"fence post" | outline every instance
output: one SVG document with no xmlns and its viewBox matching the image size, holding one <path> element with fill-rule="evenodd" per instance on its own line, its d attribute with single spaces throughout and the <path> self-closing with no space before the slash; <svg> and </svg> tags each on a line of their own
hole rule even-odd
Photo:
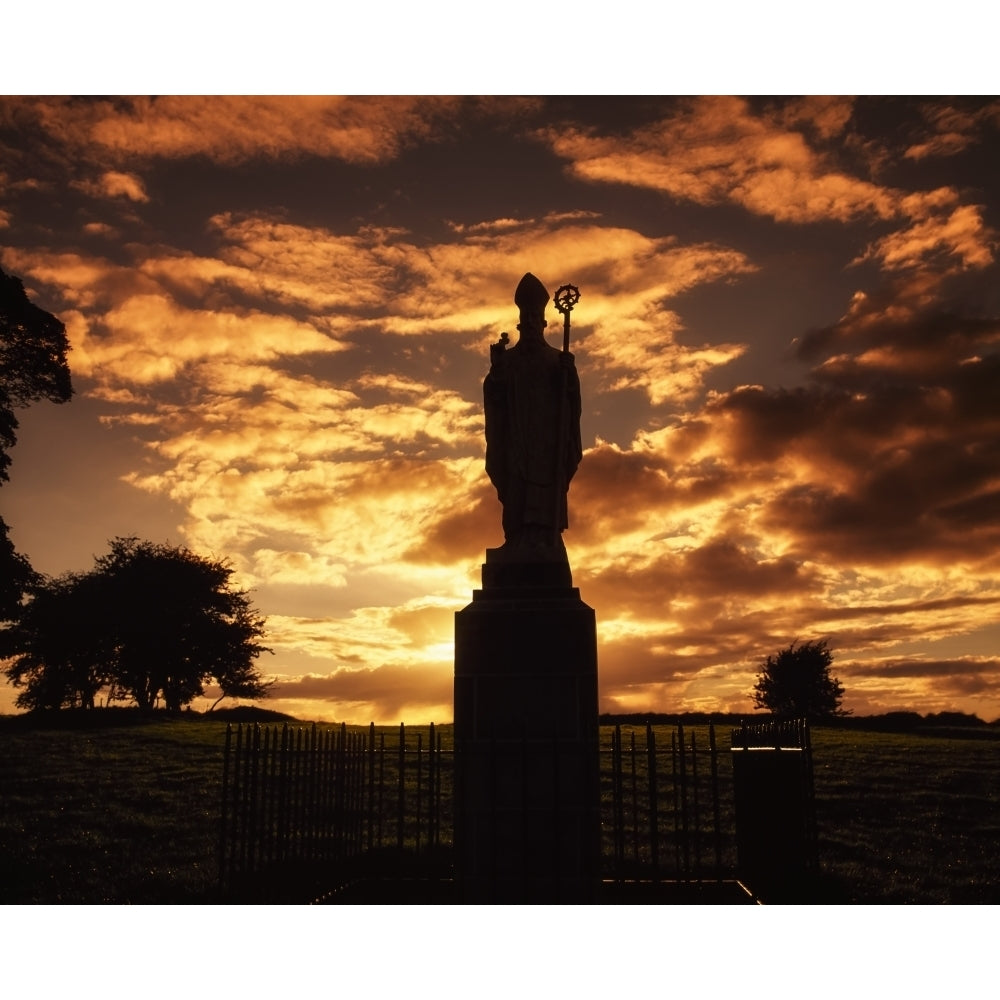
<svg viewBox="0 0 1000 1000">
<path fill-rule="evenodd" d="M 262 865 L 269 866 L 273 861 L 273 840 L 271 823 L 273 818 L 272 801 L 272 793 L 273 789 L 270 777 L 270 759 L 271 727 L 264 727 L 264 734 L 263 745 L 261 750 L 262 762 L 260 769 L 260 812 L 261 816 L 260 831 L 260 854 Z"/>
<path fill-rule="evenodd" d="M 422 734 L 418 730 L 417 737 L 416 760 L 416 772 L 415 776 L 416 792 L 416 817 L 415 840 L 415 852 L 418 857 L 420 852 L 422 810 L 422 790 L 421 786 L 422 776 Z"/>
<path fill-rule="evenodd" d="M 614 812 L 614 832 L 616 876 L 621 881 L 624 877 L 624 843 L 625 839 L 623 801 L 621 731 L 620 724 L 616 724 L 612 739 L 612 781 Z"/>
<path fill-rule="evenodd" d="M 385 799 L 385 732 L 380 733 L 379 750 L 379 782 L 378 805 L 378 834 L 377 841 L 380 849 L 383 845 L 384 841 L 383 834 L 383 822 Z"/>
<path fill-rule="evenodd" d="M 635 734 L 633 729 L 630 734 L 630 791 L 632 811 L 633 855 L 633 862 L 638 866 L 639 858 L 639 833 L 638 810 L 637 783 Z"/>
<path fill-rule="evenodd" d="M 714 723 L 709 722 L 709 731 L 710 762 L 711 774 L 711 788 L 713 812 L 715 871 L 715 876 L 717 880 L 721 879 L 722 865 L 721 821 L 720 814 L 718 766 L 718 753 Z"/>
<path fill-rule="evenodd" d="M 753 891 L 766 901 L 781 902 L 800 901 L 809 892 L 810 876 L 816 868 L 815 844 L 810 816 L 814 807 L 812 799 L 811 764 L 807 725 L 773 722 L 750 730 L 746 725 L 734 732 L 732 742 L 733 772 L 739 870 Z"/>
<path fill-rule="evenodd" d="M 681 866 L 680 831 L 680 795 L 677 756 L 677 735 L 676 729 L 671 732 L 671 779 L 673 814 L 674 838 L 674 868 L 675 876 L 680 874 Z"/>
<path fill-rule="evenodd" d="M 227 723 L 223 758 L 222 799 L 220 814 L 220 835 L 218 859 L 219 879 L 219 888 L 220 896 L 224 898 L 229 889 L 228 882 L 228 849 L 229 779 L 231 749 L 232 745 L 232 723 Z"/>
<path fill-rule="evenodd" d="M 286 721 L 282 726 L 279 746 L 278 775 L 277 829 L 278 833 L 277 860 L 282 863 L 288 856 L 287 841 L 289 826 L 289 772 L 290 766 L 289 729 Z"/>
<path fill-rule="evenodd" d="M 346 750 L 346 726 L 342 723 L 336 734 L 334 749 L 335 776 L 334 781 L 334 812 L 336 832 L 335 849 L 334 853 L 338 864 L 342 864 L 347 856 L 348 850 L 344 834 L 348 814 Z"/>
<path fill-rule="evenodd" d="M 401 853 L 404 843 L 405 784 L 405 727 L 402 722 L 400 725 L 398 755 L 398 783 L 397 806 L 397 848 Z"/>
<path fill-rule="evenodd" d="M 243 831 L 243 873 L 253 872 L 255 867 L 254 860 L 254 838 L 256 826 L 256 773 L 255 728 L 248 725 L 247 730 L 244 790 L 245 820 Z"/>
<path fill-rule="evenodd" d="M 701 876 L 701 851 L 702 845 L 699 788 L 696 737 L 696 732 L 691 730 L 691 773 L 693 841 L 694 871 L 699 880 Z"/>
<path fill-rule="evenodd" d="M 375 778 L 376 732 L 374 722 L 371 722 L 369 728 L 368 746 L 367 793 L 367 846 L 370 851 L 374 846 L 374 816 L 375 798 L 374 794 Z"/>
<path fill-rule="evenodd" d="M 429 801 L 428 811 L 429 819 L 428 846 L 432 852 L 437 848 L 440 819 L 440 748 L 439 744 L 440 736 L 436 733 L 434 723 L 430 723 L 429 736 L 429 789 L 428 793 Z M 438 745 L 434 746 L 437 738 Z"/>
<path fill-rule="evenodd" d="M 316 804 L 318 785 L 318 762 L 317 745 L 318 735 L 317 726 L 314 721 L 306 735 L 306 766 L 307 770 L 306 787 L 306 808 L 305 817 L 306 847 L 305 856 L 307 860 L 314 861 L 316 854 L 316 821 L 317 815 Z"/>
<path fill-rule="evenodd" d="M 352 857 L 358 857 L 362 854 L 363 842 L 362 838 L 363 822 L 363 781 L 365 756 L 361 734 L 353 733 L 348 736 L 349 772 L 349 821 L 344 832 L 349 842 L 349 852 Z"/>
<path fill-rule="evenodd" d="M 655 879 L 659 877 L 659 847 L 657 785 L 656 747 L 654 731 L 651 724 L 647 722 L 646 729 L 647 753 L 647 775 L 649 794 L 649 831 L 651 863 Z"/>
<path fill-rule="evenodd" d="M 679 787 L 681 810 L 681 846 L 683 858 L 683 872 L 686 878 L 690 873 L 690 854 L 688 808 L 688 792 L 683 725 L 677 724 L 677 737 L 679 772 Z"/>
</svg>

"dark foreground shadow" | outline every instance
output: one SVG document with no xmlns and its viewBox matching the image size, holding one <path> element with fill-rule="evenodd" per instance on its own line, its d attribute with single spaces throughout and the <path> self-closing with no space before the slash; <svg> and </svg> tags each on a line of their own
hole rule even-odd
<svg viewBox="0 0 1000 1000">
<path fill-rule="evenodd" d="M 736 881 L 693 883 L 689 882 L 609 882 L 602 883 L 595 902 L 599 905 L 754 905 L 757 901 L 745 886 Z M 457 882 L 449 880 L 400 879 L 374 879 L 352 883 L 313 901 L 318 904 L 328 905 L 417 904 L 446 905 L 462 903 Z"/>
</svg>

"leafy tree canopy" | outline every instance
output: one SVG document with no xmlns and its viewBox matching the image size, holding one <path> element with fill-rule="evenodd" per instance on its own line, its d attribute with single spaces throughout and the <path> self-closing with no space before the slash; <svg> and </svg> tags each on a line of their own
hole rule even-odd
<svg viewBox="0 0 1000 1000">
<path fill-rule="evenodd" d="M 795 643 L 762 661 L 753 693 L 754 707 L 765 709 L 782 718 L 806 718 L 812 720 L 851 714 L 840 707 L 844 691 L 838 680 L 829 673 L 833 657 L 825 640 L 815 640 L 799 645 Z"/>
<path fill-rule="evenodd" d="M 8 621 L 16 617 L 20 609 L 23 594 L 42 579 L 32 568 L 28 560 L 16 551 L 8 536 L 8 526 L 0 517 L 0 621 Z"/>
<path fill-rule="evenodd" d="M 67 358 L 69 347 L 64 324 L 55 317 L 29 301 L 20 279 L 0 269 L 0 480 L 8 480 L 7 469 L 10 462 L 8 451 L 16 442 L 17 421 L 12 409 L 45 399 L 58 403 L 69 401 L 73 392 Z"/>
<path fill-rule="evenodd" d="M 58 319 L 29 301 L 21 280 L 0 269 L 0 484 L 9 480 L 10 450 L 16 443 L 17 419 L 13 409 L 44 398 L 59 403 L 68 401 L 72 394 L 70 373 L 66 358 L 69 348 L 64 325 Z M 0 621 L 10 621 L 18 611 L 24 593 L 35 576 L 27 560 L 16 552 L 8 536 L 8 526 L 0 517 Z"/>
<path fill-rule="evenodd" d="M 9 660 L 5 673 L 15 686 L 24 688 L 16 702 L 21 708 L 93 707 L 98 692 L 106 688 L 109 700 L 129 700 L 148 710 L 162 701 L 167 709 L 179 709 L 204 693 L 205 684 L 214 681 L 222 691 L 215 704 L 224 697 L 265 698 L 268 688 L 253 663 L 268 648 L 261 644 L 266 623 L 251 604 L 246 592 L 231 588 L 232 570 L 226 563 L 201 557 L 184 548 L 156 544 L 133 537 L 113 539 L 108 553 L 96 559 L 94 569 L 87 574 L 70 574 L 38 584 L 12 627 L 0 634 L 0 654 Z"/>
</svg>

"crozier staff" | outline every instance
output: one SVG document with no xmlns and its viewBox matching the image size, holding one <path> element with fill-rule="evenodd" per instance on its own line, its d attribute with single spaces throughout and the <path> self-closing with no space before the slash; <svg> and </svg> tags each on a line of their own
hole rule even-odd
<svg viewBox="0 0 1000 1000">
<path fill-rule="evenodd" d="M 528 272 L 521 280 L 513 297 L 520 314 L 518 343 L 507 350 L 507 334 L 490 348 L 491 366 L 484 382 L 486 429 L 486 469 L 503 506 L 504 549 L 514 556 L 519 553 L 530 558 L 547 558 L 563 552 L 561 533 L 568 526 L 567 489 L 582 457 L 580 432 L 581 392 L 573 355 L 568 350 L 568 312 L 580 294 L 568 286 L 576 296 L 565 310 L 564 351 L 559 351 L 544 340 L 545 310 L 550 294 L 536 277 Z"/>
</svg>

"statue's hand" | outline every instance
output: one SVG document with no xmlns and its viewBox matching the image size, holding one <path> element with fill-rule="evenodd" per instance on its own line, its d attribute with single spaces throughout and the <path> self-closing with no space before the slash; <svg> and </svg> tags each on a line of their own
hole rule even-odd
<svg viewBox="0 0 1000 1000">
<path fill-rule="evenodd" d="M 499 359 L 503 357 L 506 347 L 509 341 L 509 336 L 507 332 L 503 332 L 498 342 L 490 346 L 490 357 L 491 365 L 496 363 Z"/>
</svg>

